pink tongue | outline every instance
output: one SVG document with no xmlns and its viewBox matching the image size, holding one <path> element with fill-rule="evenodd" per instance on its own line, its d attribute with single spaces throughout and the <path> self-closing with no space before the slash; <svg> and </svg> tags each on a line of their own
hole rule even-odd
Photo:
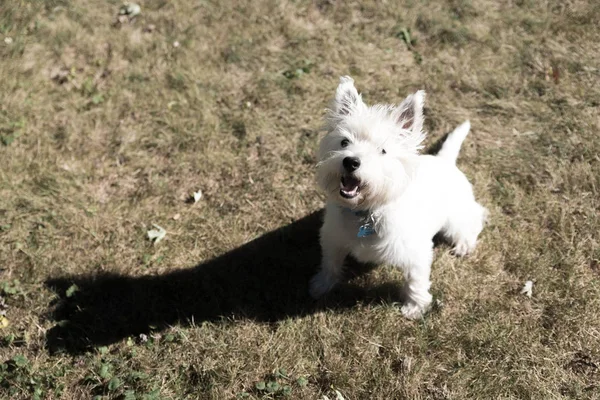
<svg viewBox="0 0 600 400">
<path fill-rule="evenodd" d="M 346 176 L 344 177 L 343 177 L 341 181 L 343 190 L 350 192 L 354 190 L 359 184 L 359 181 L 352 177 Z"/>
</svg>

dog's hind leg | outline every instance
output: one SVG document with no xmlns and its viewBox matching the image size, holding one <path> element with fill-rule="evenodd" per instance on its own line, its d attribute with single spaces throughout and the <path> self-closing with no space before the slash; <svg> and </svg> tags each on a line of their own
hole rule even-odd
<svg viewBox="0 0 600 400">
<path fill-rule="evenodd" d="M 488 213 L 487 209 L 474 201 L 467 206 L 462 206 L 450 216 L 446 225 L 443 230 L 444 234 L 453 244 L 453 253 L 458 256 L 464 256 L 473 252 L 476 246 L 478 236 L 482 230 Z"/>
</svg>

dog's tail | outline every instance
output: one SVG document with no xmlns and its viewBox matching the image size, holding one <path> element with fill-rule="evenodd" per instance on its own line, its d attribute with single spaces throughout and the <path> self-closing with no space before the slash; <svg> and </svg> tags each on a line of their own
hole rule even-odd
<svg viewBox="0 0 600 400">
<path fill-rule="evenodd" d="M 452 132 L 448 136 L 442 146 L 440 150 L 436 155 L 453 163 L 455 163 L 459 153 L 462 144 L 464 140 L 468 134 L 470 130 L 470 122 L 467 120 L 459 126 Z"/>
</svg>

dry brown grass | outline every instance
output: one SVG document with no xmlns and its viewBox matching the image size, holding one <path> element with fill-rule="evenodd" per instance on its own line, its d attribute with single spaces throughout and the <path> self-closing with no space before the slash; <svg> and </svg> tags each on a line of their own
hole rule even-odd
<svg viewBox="0 0 600 400">
<path fill-rule="evenodd" d="M 0 330 L 0 398 L 156 398 L 189 399 L 270 398 L 284 395 L 255 388 L 260 380 L 288 385 L 293 399 L 316 399 L 339 390 L 347 399 L 600 398 L 600 157 L 599 115 L 600 97 L 600 7 L 593 1 L 406 0 L 401 2 L 283 1 L 226 2 L 149 0 L 141 2 L 142 15 L 133 22 L 115 26 L 118 1 L 17 0 L 0 5 L 0 283 L 9 325 Z M 475 185 L 478 197 L 493 213 L 475 257 L 455 260 L 444 245 L 437 248 L 432 290 L 441 304 L 419 323 L 403 320 L 396 304 L 401 275 L 393 269 L 357 270 L 348 283 L 317 305 L 306 295 L 307 281 L 319 262 L 316 234 L 322 198 L 313 185 L 314 158 L 323 111 L 335 88 L 338 75 L 352 74 L 368 102 L 395 102 L 418 87 L 428 90 L 427 123 L 430 144 L 467 117 L 474 127 L 458 163 Z M 154 246 L 144 236 L 154 222 L 168 229 L 167 239 Z M 518 293 L 527 279 L 535 280 L 532 299 Z M 202 189 L 205 197 L 194 205 L 185 200 L 194 190 Z M 401 30 L 408 29 L 415 43 L 408 47 Z M 79 290 L 67 298 L 66 291 L 74 282 Z"/>
</svg>

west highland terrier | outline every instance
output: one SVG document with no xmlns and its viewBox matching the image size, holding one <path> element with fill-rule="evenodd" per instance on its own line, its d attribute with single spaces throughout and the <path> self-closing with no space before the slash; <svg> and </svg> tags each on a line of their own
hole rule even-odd
<svg viewBox="0 0 600 400">
<path fill-rule="evenodd" d="M 315 299 L 330 291 L 341 278 L 344 260 L 349 253 L 361 262 L 395 265 L 403 270 L 406 281 L 404 289 L 405 302 L 401 310 L 404 316 L 411 319 L 419 318 L 427 311 L 432 301 L 430 275 L 433 253 L 433 238 L 439 231 L 454 244 L 453 252 L 459 256 L 464 256 L 475 249 L 477 238 L 483 227 L 487 211 L 474 198 L 471 184 L 455 164 L 462 143 L 470 129 L 470 122 L 465 122 L 449 134 L 440 151 L 435 156 L 418 154 L 424 137 L 423 122 L 424 90 L 408 96 L 399 106 L 383 105 L 366 106 L 356 89 L 352 77 L 341 77 L 328 118 L 328 134 L 321 140 L 317 170 L 317 183 L 327 196 L 326 211 L 320 237 L 323 258 L 320 271 L 311 279 L 310 292 Z"/>
</svg>

